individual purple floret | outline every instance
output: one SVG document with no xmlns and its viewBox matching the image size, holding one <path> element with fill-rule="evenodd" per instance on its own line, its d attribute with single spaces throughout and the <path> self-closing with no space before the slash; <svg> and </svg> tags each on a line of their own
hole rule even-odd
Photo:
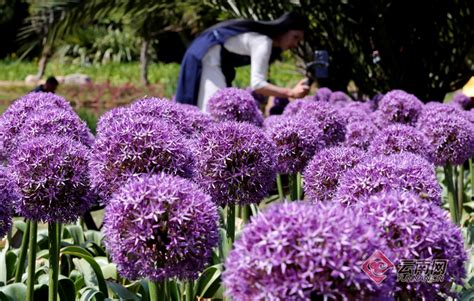
<svg viewBox="0 0 474 301">
<path fill-rule="evenodd" d="M 402 152 L 410 152 L 418 155 L 433 163 L 433 149 L 425 135 L 417 129 L 410 126 L 399 124 L 394 124 L 378 132 L 378 134 L 374 137 L 369 149 L 369 154 L 374 156 L 383 155 L 389 155 Z"/>
<path fill-rule="evenodd" d="M 295 114 L 291 114 L 285 110 L 284 116 L 298 116 L 307 122 L 316 124 L 323 132 L 323 141 L 327 147 L 338 145 L 345 140 L 346 128 L 346 122 L 333 105 L 326 102 L 307 101 L 303 103 L 300 110 Z"/>
<path fill-rule="evenodd" d="M 361 120 L 361 121 L 349 123 L 346 127 L 346 133 L 344 145 L 346 146 L 359 148 L 363 150 L 367 150 L 373 139 L 379 131 L 373 122 L 369 121 L 365 121 Z"/>
<path fill-rule="evenodd" d="M 467 119 L 465 113 L 451 106 L 441 105 L 432 105 L 425 108 L 421 117 L 418 123 L 418 127 L 422 133 L 426 136 L 429 142 L 434 148 L 434 160 L 436 165 L 441 166 L 448 164 L 456 165 L 461 164 L 474 155 L 474 124 Z"/>
<path fill-rule="evenodd" d="M 64 110 L 69 112 L 75 114 L 72 108 L 64 98 L 51 93 L 35 92 L 26 95 L 18 99 L 9 106 L 0 119 L 0 145 L 3 149 L 0 149 L 0 159 L 6 160 L 9 157 L 16 147 L 17 139 L 16 139 L 19 134 L 24 123 L 29 117 L 33 113 L 39 112 L 46 109 L 55 108 Z"/>
<path fill-rule="evenodd" d="M 441 205 L 441 188 L 437 180 L 434 165 L 430 163 L 420 156 L 410 153 L 401 153 L 388 156 L 379 156 L 374 158 L 370 158 L 360 163 L 343 175 L 340 180 L 338 189 L 335 195 L 335 199 L 346 205 L 351 205 L 381 191 L 390 189 L 406 191 L 412 191 L 418 195 L 423 199 L 437 205 Z"/>
<path fill-rule="evenodd" d="M 187 140 L 175 127 L 162 120 L 142 115 L 124 114 L 121 118 L 102 127 L 94 144 L 90 164 L 90 175 L 92 186 L 103 200 L 107 201 L 111 194 L 131 177 L 135 177 L 141 174 L 151 174 L 163 171 L 170 174 L 191 178 L 193 174 L 193 162 L 192 153 Z"/>
<path fill-rule="evenodd" d="M 275 178 L 275 167 L 276 161 L 275 146 L 262 130 L 248 123 L 224 122 L 214 124 L 206 131 L 202 133 L 201 137 L 197 140 L 195 149 L 196 161 L 196 172 L 195 181 L 201 185 L 211 196 L 218 205 L 259 203 L 273 186 Z"/>
<path fill-rule="evenodd" d="M 468 96 L 461 92 L 458 92 L 454 94 L 452 101 L 453 104 L 464 110 L 471 110 L 474 105 L 474 101 Z"/>
<path fill-rule="evenodd" d="M 304 172 L 304 191 L 309 200 L 313 202 L 326 201 L 331 200 L 338 186 L 339 180 L 342 175 L 350 169 L 351 169 L 363 159 L 364 153 L 360 149 L 352 147 L 334 147 L 332 148 L 327 148 L 317 153 L 309 163 Z"/>
<path fill-rule="evenodd" d="M 8 171 L 6 167 L 0 165 L 0 240 L 7 234 L 11 227 L 12 223 L 12 214 L 13 216 L 12 203 L 18 199 L 18 196 L 12 188 L 11 180 L 8 175 Z"/>
<path fill-rule="evenodd" d="M 450 221 L 447 211 L 434 204 L 420 199 L 418 195 L 410 192 L 383 191 L 366 200 L 360 202 L 356 205 L 360 211 L 386 241 L 390 250 L 394 253 L 394 257 L 389 259 L 400 269 L 401 259 L 408 260 L 426 260 L 432 262 L 438 260 L 447 263 L 445 272 L 440 280 L 429 283 L 428 281 L 410 282 L 398 280 L 391 295 L 413 299 L 422 298 L 426 300 L 439 300 L 440 294 L 453 295 L 449 292 L 453 282 L 462 286 L 463 279 L 466 275 L 465 265 L 468 259 L 463 242 L 463 236 L 459 228 Z M 400 271 L 397 276 L 402 278 L 404 273 Z"/>
<path fill-rule="evenodd" d="M 317 125 L 313 123 L 309 123 L 305 120 L 297 116 L 291 117 L 281 116 L 280 118 L 269 121 L 266 121 L 266 131 L 269 137 L 276 145 L 276 164 L 277 172 L 283 174 L 295 174 L 302 171 L 317 151 L 321 150 L 325 145 L 322 132 Z"/>
<path fill-rule="evenodd" d="M 334 91 L 336 92 L 332 92 L 329 98 L 329 102 L 332 103 L 343 103 L 352 102 L 352 99 L 345 93 L 341 91 Z"/>
<path fill-rule="evenodd" d="M 215 93 L 209 100 L 208 107 L 208 111 L 213 118 L 218 121 L 228 121 L 247 122 L 261 127 L 263 123 L 263 116 L 257 105 L 255 100 L 251 94 L 244 90 L 236 88 L 223 88 Z"/>
<path fill-rule="evenodd" d="M 340 300 L 367 300 L 378 295 L 385 295 L 387 291 L 387 281 L 378 287 L 362 270 L 361 265 L 375 250 L 383 248 L 385 243 L 378 237 L 360 214 L 355 214 L 348 208 L 342 208 L 336 203 L 320 203 L 315 205 L 305 202 L 293 202 L 273 205 L 253 219 L 243 230 L 240 237 L 234 244 L 234 248 L 227 257 L 223 279 L 226 294 L 236 300 L 325 300 L 329 299 Z"/>
<path fill-rule="evenodd" d="M 53 108 L 48 108 L 35 113 L 32 113 L 21 128 L 21 133 L 18 137 L 19 142 L 25 140 L 31 137 L 36 137 L 46 135 L 54 135 L 68 137 L 76 141 L 80 142 L 87 147 L 91 147 L 94 141 L 94 137 L 84 121 L 83 121 L 75 114 L 65 110 Z"/>
<path fill-rule="evenodd" d="M 82 144 L 69 138 L 50 135 L 32 138 L 20 145 L 12 155 L 9 165 L 12 177 L 12 184 L 19 197 L 13 204 L 17 213 L 29 219 L 36 221 L 69 223 L 73 222 L 88 209 L 92 201 L 88 176 L 88 168 L 87 164 L 90 154 L 89 149 Z"/>
<path fill-rule="evenodd" d="M 332 92 L 329 88 L 325 87 L 322 87 L 318 89 L 314 97 L 314 100 L 317 101 L 325 102 L 329 102 L 330 97 L 332 93 Z"/>
<path fill-rule="evenodd" d="M 113 262 L 117 264 L 120 274 L 131 280 L 146 278 L 155 281 L 160 281 L 175 277 L 181 280 L 195 279 L 208 263 L 212 254 L 212 248 L 218 244 L 218 225 L 219 217 L 216 205 L 211 200 L 210 196 L 206 194 L 194 183 L 182 178 L 161 173 L 152 176 L 144 175 L 132 180 L 123 186 L 114 194 L 105 210 L 104 225 L 105 245 L 111 256 Z"/>
<path fill-rule="evenodd" d="M 378 110 L 380 113 L 379 117 L 383 120 L 380 121 L 388 124 L 395 123 L 400 123 L 415 126 L 419 116 L 423 108 L 423 103 L 415 96 L 404 91 L 400 90 L 392 90 L 392 91 L 384 95 L 378 106 Z"/>
</svg>

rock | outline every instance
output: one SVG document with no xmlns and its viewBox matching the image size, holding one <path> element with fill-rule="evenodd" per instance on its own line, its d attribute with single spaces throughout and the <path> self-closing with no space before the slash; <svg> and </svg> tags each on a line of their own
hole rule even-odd
<svg viewBox="0 0 474 301">
<path fill-rule="evenodd" d="M 92 79 L 88 76 L 84 74 L 80 74 L 78 73 L 76 74 L 70 74 L 63 77 L 63 83 L 66 84 L 74 84 L 78 85 L 91 83 L 92 81 Z"/>
</svg>

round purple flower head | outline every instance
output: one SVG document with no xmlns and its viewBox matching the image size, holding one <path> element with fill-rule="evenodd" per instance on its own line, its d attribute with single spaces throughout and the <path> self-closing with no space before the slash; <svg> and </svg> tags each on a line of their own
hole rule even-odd
<svg viewBox="0 0 474 301">
<path fill-rule="evenodd" d="M 317 101 L 325 102 L 329 102 L 332 92 L 329 88 L 325 87 L 322 87 L 318 89 L 314 97 L 314 100 Z"/>
<path fill-rule="evenodd" d="M 426 136 L 429 142 L 434 148 L 434 160 L 436 165 L 441 166 L 448 164 L 456 165 L 461 164 L 474 155 L 474 124 L 465 118 L 464 112 L 459 111 L 454 108 L 443 108 L 442 105 L 434 105 L 426 107 L 418 123 L 418 127 L 422 133 Z"/>
<path fill-rule="evenodd" d="M 340 177 L 348 170 L 351 169 L 361 161 L 364 155 L 364 154 L 360 149 L 352 147 L 335 147 L 331 148 L 327 148 L 317 153 L 309 163 L 304 172 L 304 189 L 308 199 L 314 202 L 331 200 L 338 186 Z"/>
<path fill-rule="evenodd" d="M 308 162 L 312 158 L 315 153 L 324 147 L 322 131 L 313 123 L 309 123 L 305 120 L 298 117 L 287 117 L 283 116 L 270 122 L 266 129 L 268 137 L 276 144 L 276 167 L 278 173 L 287 174 L 294 174 L 303 171 Z"/>
<path fill-rule="evenodd" d="M 218 241 L 218 223 L 219 217 L 216 205 L 211 200 L 210 196 L 206 194 L 194 183 L 182 178 L 161 173 L 152 176 L 144 175 L 129 182 L 122 187 L 114 194 L 105 210 L 104 224 L 105 244 L 111 256 L 113 262 L 117 264 L 120 274 L 131 280 L 146 278 L 156 281 L 174 277 L 183 280 L 195 279 L 209 261 L 212 254 L 212 248 L 216 246 Z"/>
<path fill-rule="evenodd" d="M 368 102 L 368 103 L 372 111 L 374 111 L 378 109 L 378 106 L 381 100 L 383 99 L 384 95 L 385 94 L 380 93 L 376 93 Z"/>
<path fill-rule="evenodd" d="M 331 103 L 343 103 L 352 102 L 352 99 L 345 93 L 341 91 L 336 91 L 330 94 L 329 101 Z"/>
<path fill-rule="evenodd" d="M 346 205 L 350 205 L 355 203 L 381 191 L 390 189 L 406 191 L 412 191 L 424 199 L 437 205 L 441 205 L 441 188 L 437 180 L 434 166 L 423 158 L 412 153 L 405 152 L 388 156 L 380 156 L 363 161 L 347 172 L 342 176 L 339 182 L 339 186 L 335 195 L 335 199 Z"/>
<path fill-rule="evenodd" d="M 462 109 L 467 110 L 471 109 L 474 104 L 470 97 L 461 92 L 458 92 L 454 94 L 452 101 L 452 103 Z"/>
<path fill-rule="evenodd" d="M 75 114 L 72 108 L 65 99 L 52 93 L 34 92 L 26 95 L 20 98 L 10 105 L 6 111 L 2 114 L 0 125 L 0 146 L 3 146 L 0 150 L 0 159 L 7 159 L 15 149 L 17 146 L 17 137 L 20 133 L 24 123 L 29 118 L 30 114 L 38 112 L 50 108 L 55 108 L 64 110 L 69 112 Z"/>
<path fill-rule="evenodd" d="M 309 122 L 315 123 L 323 132 L 323 140 L 328 147 L 337 145 L 345 140 L 346 128 L 346 122 L 333 105 L 326 102 L 319 102 L 309 101 L 304 103 L 300 111 L 295 115 Z M 285 116 L 289 116 L 288 114 L 284 114 Z"/>
<path fill-rule="evenodd" d="M 178 124 L 178 129 L 183 129 L 188 128 L 188 125 L 190 125 L 192 129 L 192 132 L 184 132 L 185 136 L 189 138 L 196 138 L 206 129 L 211 125 L 214 121 L 209 115 L 204 113 L 196 106 L 185 104 L 177 104 L 185 117 L 178 121 L 175 121 L 175 124 Z"/>
<path fill-rule="evenodd" d="M 88 209 L 91 202 L 91 195 L 89 185 L 87 164 L 89 157 L 89 150 L 82 144 L 69 138 L 51 135 L 32 138 L 21 144 L 13 154 L 9 163 L 14 188 L 19 197 L 13 204 L 16 212 L 29 219 L 37 221 L 69 223 L 73 222 Z"/>
<path fill-rule="evenodd" d="M 295 115 L 308 103 L 310 103 L 314 101 L 308 97 L 304 97 L 306 98 L 298 99 L 294 100 L 289 102 L 288 106 L 287 104 L 283 112 L 283 115 L 287 116 L 291 116 Z"/>
<path fill-rule="evenodd" d="M 369 117 L 372 112 L 369 107 L 367 103 L 359 102 L 349 102 L 345 103 L 339 102 L 344 105 L 338 109 L 338 112 L 342 117 L 345 120 L 349 123 L 370 121 L 370 117 Z"/>
<path fill-rule="evenodd" d="M 10 229 L 12 224 L 12 216 L 13 212 L 12 207 L 12 203 L 19 197 L 12 188 L 11 181 L 8 175 L 8 171 L 6 167 L 0 165 L 0 239 L 5 236 Z"/>
<path fill-rule="evenodd" d="M 374 156 L 383 155 L 388 155 L 403 152 L 410 152 L 421 156 L 433 163 L 433 149 L 424 134 L 414 127 L 400 124 L 394 124 L 380 131 L 374 138 L 369 148 L 369 153 Z"/>
<path fill-rule="evenodd" d="M 429 283 L 424 281 L 418 282 L 409 282 L 397 281 L 392 294 L 399 295 L 416 299 L 422 297 L 426 300 L 439 300 L 439 292 L 449 295 L 452 282 L 461 285 L 466 273 L 464 266 L 468 259 L 464 247 L 462 234 L 459 228 L 450 221 L 446 211 L 434 204 L 421 200 L 416 194 L 409 192 L 383 191 L 366 200 L 362 200 L 356 205 L 360 211 L 374 227 L 388 244 L 388 248 L 393 252 L 394 257 L 389 259 L 398 267 L 401 263 L 400 259 L 413 260 L 427 260 L 431 261 L 440 260 L 442 265 L 444 260 L 447 264 L 443 279 Z"/>
<path fill-rule="evenodd" d="M 223 275 L 223 281 L 227 294 L 237 300 L 324 300 L 328 299 L 347 300 L 363 299 L 385 292 L 386 286 L 379 287 L 365 275 L 361 268 L 363 262 L 377 249 L 385 244 L 375 235 L 373 230 L 359 214 L 355 214 L 348 208 L 342 208 L 336 203 L 321 203 L 314 205 L 304 202 L 274 204 L 255 218 L 244 228 L 239 239 L 234 244 L 234 249 L 228 254 Z"/>
<path fill-rule="evenodd" d="M 362 121 L 348 123 L 346 127 L 345 145 L 347 146 L 359 148 L 363 150 L 367 150 L 373 139 L 379 130 L 372 121 L 366 120 L 368 121 Z"/>
<path fill-rule="evenodd" d="M 256 101 L 248 91 L 236 88 L 223 88 L 218 91 L 209 99 L 208 110 L 211 116 L 218 121 L 227 121 L 248 122 L 257 126 L 262 126 L 263 122 L 263 116 L 257 105 Z"/>
<path fill-rule="evenodd" d="M 379 117 L 382 119 L 381 122 L 388 123 L 400 123 L 415 126 L 423 107 L 423 103 L 415 96 L 404 91 L 400 90 L 393 90 L 383 96 L 379 104 L 378 109 L 380 113 Z"/>
<path fill-rule="evenodd" d="M 30 137 L 36 137 L 46 135 L 53 135 L 69 137 L 76 141 L 80 142 L 86 146 L 91 147 L 94 141 L 94 137 L 84 121 L 83 121 L 75 114 L 65 110 L 54 108 L 49 108 L 31 114 L 29 118 L 25 122 L 21 129 L 21 135 L 18 136 L 20 141 L 27 139 Z"/>
<path fill-rule="evenodd" d="M 201 185 L 218 205 L 258 203 L 272 187 L 275 177 L 275 146 L 261 129 L 248 123 L 224 122 L 212 125 L 197 141 L 195 150 L 196 158 L 196 172 L 195 181 Z"/>
<path fill-rule="evenodd" d="M 193 158 L 187 139 L 173 126 L 162 120 L 146 116 L 131 113 L 123 115 L 120 119 L 99 131 L 93 148 L 90 163 L 90 175 L 92 186 L 103 200 L 107 201 L 111 194 L 131 177 L 135 177 L 141 174 L 151 174 L 163 171 L 170 174 L 191 178 L 193 170 Z"/>
</svg>

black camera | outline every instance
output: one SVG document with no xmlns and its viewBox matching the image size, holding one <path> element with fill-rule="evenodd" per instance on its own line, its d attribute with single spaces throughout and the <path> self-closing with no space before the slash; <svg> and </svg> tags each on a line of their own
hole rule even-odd
<svg viewBox="0 0 474 301">
<path fill-rule="evenodd" d="M 328 52 L 325 50 L 316 50 L 314 53 L 314 60 L 306 64 L 306 76 L 308 77 L 307 84 L 310 85 L 315 81 L 313 80 L 324 78 L 328 78 L 328 74 L 329 60 Z"/>
</svg>

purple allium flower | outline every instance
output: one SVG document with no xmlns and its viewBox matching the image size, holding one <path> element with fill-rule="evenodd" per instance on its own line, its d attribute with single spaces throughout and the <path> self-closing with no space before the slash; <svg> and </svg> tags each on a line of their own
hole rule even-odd
<svg viewBox="0 0 474 301">
<path fill-rule="evenodd" d="M 449 294 L 452 282 L 461 285 L 466 273 L 464 266 L 468 259 L 464 247 L 462 234 L 459 228 L 450 221 L 447 211 L 434 204 L 421 200 L 416 194 L 409 192 L 383 191 L 357 204 L 359 210 L 366 215 L 367 219 L 379 232 L 387 243 L 389 249 L 393 251 L 395 258 L 390 258 L 395 265 L 400 264 L 400 259 L 417 260 L 432 260 L 439 259 L 448 260 L 444 281 L 437 283 L 415 282 L 397 282 L 393 292 L 417 299 L 423 297 L 427 300 L 435 300 L 439 293 Z"/>
<path fill-rule="evenodd" d="M 111 256 L 113 262 L 117 264 L 120 274 L 131 280 L 146 278 L 156 281 L 174 277 L 182 280 L 195 279 L 209 261 L 212 253 L 212 248 L 216 246 L 218 241 L 218 223 L 219 217 L 216 205 L 212 201 L 209 195 L 205 194 L 195 183 L 182 178 L 161 173 L 152 176 L 144 175 L 130 181 L 118 190 L 112 197 L 105 211 L 104 224 L 105 244 Z"/>
<path fill-rule="evenodd" d="M 341 91 L 334 91 L 336 92 L 332 92 L 329 98 L 329 102 L 332 103 L 337 103 L 341 102 L 343 103 L 352 102 L 352 99 L 345 93 Z"/>
<path fill-rule="evenodd" d="M 370 115 L 372 112 L 368 104 L 361 102 L 350 102 L 346 103 L 338 102 L 343 105 L 338 109 L 338 113 L 342 116 L 341 117 L 348 122 L 347 123 L 371 121 Z"/>
<path fill-rule="evenodd" d="M 208 110 L 211 116 L 218 121 L 227 121 L 248 122 L 257 126 L 262 126 L 263 122 L 263 116 L 257 105 L 255 100 L 251 94 L 244 90 L 236 88 L 223 88 L 218 91 L 209 99 Z"/>
<path fill-rule="evenodd" d="M 310 201 L 315 202 L 331 200 L 338 186 L 340 177 L 348 170 L 351 169 L 363 159 L 364 153 L 360 149 L 352 147 L 333 147 L 331 148 L 327 148 L 317 153 L 309 163 L 304 172 L 304 187 L 305 193 Z"/>
<path fill-rule="evenodd" d="M 243 230 L 240 237 L 234 244 L 234 249 L 228 254 L 223 275 L 223 281 L 227 294 L 237 300 L 324 300 L 328 299 L 347 300 L 365 299 L 386 291 L 386 287 L 377 287 L 373 281 L 365 275 L 361 268 L 362 263 L 377 249 L 383 247 L 384 243 L 366 223 L 360 214 L 356 214 L 348 208 L 342 208 L 336 203 L 320 203 L 315 205 L 304 202 L 274 204 L 253 219 Z"/>
<path fill-rule="evenodd" d="M 283 115 L 287 116 L 291 116 L 295 115 L 308 103 L 314 102 L 308 97 L 307 97 L 300 99 L 296 99 L 292 101 L 290 101 L 288 105 L 285 108 L 283 112 Z"/>
<path fill-rule="evenodd" d="M 355 147 L 359 148 L 363 150 L 367 150 L 373 139 L 379 130 L 372 121 L 364 121 L 360 121 L 352 122 L 346 126 L 346 133 L 344 145 L 348 146 Z"/>
<path fill-rule="evenodd" d="M 298 116 L 287 117 L 282 115 L 281 117 L 270 121 L 266 121 L 266 130 L 269 137 L 276 145 L 276 167 L 278 173 L 287 174 L 294 174 L 298 172 L 302 172 L 305 167 L 314 154 L 325 146 L 322 130 L 314 123 L 308 122 Z"/>
<path fill-rule="evenodd" d="M 3 146 L 0 150 L 0 159 L 7 159 L 15 149 L 17 145 L 17 138 L 25 121 L 29 118 L 30 114 L 42 111 L 42 110 L 50 108 L 58 108 L 75 114 L 72 108 L 65 99 L 52 93 L 34 92 L 26 95 L 18 99 L 12 104 L 7 109 L 2 115 L 0 125 L 0 146 Z"/>
<path fill-rule="evenodd" d="M 317 90 L 315 95 L 314 98 L 315 101 L 328 102 L 332 93 L 332 92 L 329 88 L 325 87 L 322 87 Z"/>
<path fill-rule="evenodd" d="M 417 194 L 423 199 L 433 203 L 437 205 L 441 205 L 441 188 L 437 180 L 434 165 L 430 163 L 423 158 L 412 153 L 401 153 L 388 156 L 380 156 L 363 161 L 350 170 L 343 174 L 339 182 L 339 186 L 334 198 L 345 205 L 350 205 L 355 203 L 381 191 L 390 189 L 406 191 L 412 191 Z"/>
<path fill-rule="evenodd" d="M 378 106 L 380 102 L 384 96 L 384 94 L 380 93 L 376 93 L 368 102 L 368 103 L 372 111 L 374 111 L 378 109 Z"/>
<path fill-rule="evenodd" d="M 262 130 L 248 123 L 224 122 L 212 125 L 207 131 L 203 132 L 201 136 L 196 142 L 195 152 L 196 156 L 196 172 L 195 181 L 201 185 L 212 197 L 218 205 L 258 203 L 267 193 L 271 189 L 275 179 L 275 146 Z"/>
<path fill-rule="evenodd" d="M 130 111 L 127 107 L 121 106 L 122 107 L 117 107 L 110 110 L 101 115 L 97 123 L 96 132 L 98 136 L 102 132 L 106 131 L 107 128 L 111 127 L 113 123 L 121 122 L 123 119 L 130 115 L 129 113 Z"/>
<path fill-rule="evenodd" d="M 182 119 L 174 121 L 175 123 L 182 133 L 184 133 L 186 137 L 191 138 L 196 138 L 206 129 L 215 122 L 209 115 L 204 113 L 196 106 L 189 105 L 185 104 L 178 104 L 178 105 L 184 116 Z M 189 125 L 191 126 L 193 132 L 185 131 L 181 129 L 188 129 Z"/>
<path fill-rule="evenodd" d="M 323 140 L 328 147 L 337 145 L 345 140 L 346 126 L 346 122 L 333 105 L 326 102 L 307 101 L 303 103 L 300 110 L 295 114 L 309 123 L 315 123 L 323 132 Z M 285 116 L 292 116 L 288 113 L 284 113 Z"/>
<path fill-rule="evenodd" d="M 135 177 L 141 174 L 153 174 L 162 171 L 171 174 L 191 178 L 193 171 L 193 162 L 192 153 L 187 140 L 175 127 L 162 120 L 147 116 L 141 115 L 126 114 L 114 122 L 108 123 L 108 127 L 102 127 L 93 147 L 90 163 L 90 175 L 92 186 L 103 200 L 107 201 L 111 194 L 131 177 Z"/>
<path fill-rule="evenodd" d="M 0 239 L 5 236 L 10 229 L 12 224 L 12 216 L 13 212 L 12 208 L 12 204 L 19 197 L 12 188 L 11 181 L 8 175 L 8 171 L 6 167 L 0 165 Z"/>
<path fill-rule="evenodd" d="M 89 150 L 81 143 L 66 137 L 55 136 L 51 135 L 32 138 L 22 143 L 12 155 L 10 159 L 9 166 L 11 173 L 13 186 L 19 197 L 13 204 L 15 209 L 20 215 L 35 221 L 68 223 L 73 222 L 88 209 L 91 203 L 91 197 L 87 164 L 90 154 Z"/>
<path fill-rule="evenodd" d="M 469 110 L 473 106 L 473 102 L 470 97 L 461 92 L 458 92 L 454 94 L 452 101 L 452 103 L 460 108 L 465 110 Z"/>
<path fill-rule="evenodd" d="M 370 154 L 375 156 L 382 155 L 389 155 L 402 152 L 410 152 L 421 156 L 433 163 L 433 149 L 424 134 L 417 129 L 413 127 L 401 124 L 394 124 L 378 132 L 378 133 L 373 139 L 368 150 Z"/>
<path fill-rule="evenodd" d="M 474 155 L 474 124 L 469 121 L 466 117 L 465 112 L 460 111 L 453 106 L 441 105 L 430 105 L 425 108 L 418 122 L 418 127 L 422 133 L 424 133 L 430 143 L 434 148 L 434 161 L 436 165 L 443 166 L 447 164 L 451 164 L 455 165 L 462 164 L 468 159 Z"/>
<path fill-rule="evenodd" d="M 65 110 L 54 108 L 48 108 L 35 113 L 32 113 L 21 128 L 21 133 L 18 137 L 19 142 L 20 141 L 27 139 L 31 137 L 36 137 L 46 135 L 53 135 L 69 137 L 76 141 L 80 142 L 86 146 L 91 147 L 94 141 L 94 137 L 84 121 L 83 121 L 75 114 Z"/>
<path fill-rule="evenodd" d="M 400 123 L 415 126 L 423 107 L 423 103 L 415 96 L 404 91 L 400 90 L 393 90 L 383 96 L 379 104 L 378 109 L 380 113 L 379 117 L 382 119 L 381 122 L 388 123 Z"/>
</svg>

